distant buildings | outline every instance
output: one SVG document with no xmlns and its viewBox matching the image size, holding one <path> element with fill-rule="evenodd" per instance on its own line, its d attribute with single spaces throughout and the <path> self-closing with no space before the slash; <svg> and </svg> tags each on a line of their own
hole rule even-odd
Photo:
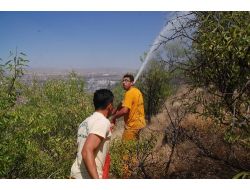
<svg viewBox="0 0 250 190">
<path fill-rule="evenodd" d="M 119 75 L 110 75 L 106 73 L 104 74 L 98 75 L 94 75 L 89 77 L 85 77 L 85 80 L 87 84 L 86 90 L 90 92 L 93 92 L 98 89 L 102 88 L 106 88 L 110 89 L 116 85 L 121 80 L 121 76 Z"/>
<path fill-rule="evenodd" d="M 108 71 L 103 72 L 99 71 L 100 72 L 81 73 L 77 73 L 77 75 L 83 78 L 86 83 L 85 88 L 88 92 L 93 92 L 98 89 L 102 88 L 106 88 L 110 89 L 116 85 L 118 83 L 119 83 L 122 77 L 123 73 L 119 72 L 110 71 L 110 73 L 106 72 Z M 25 74 L 22 78 L 23 81 L 28 84 L 32 84 L 33 79 L 34 80 L 41 84 L 44 84 L 47 80 L 56 79 L 66 80 L 70 72 L 60 72 L 54 73 L 56 72 L 51 73 L 47 72 L 30 72 Z"/>
</svg>

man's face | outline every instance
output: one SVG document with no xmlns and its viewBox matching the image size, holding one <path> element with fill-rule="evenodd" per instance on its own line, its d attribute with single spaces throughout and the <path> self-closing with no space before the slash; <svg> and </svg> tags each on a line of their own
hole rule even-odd
<svg viewBox="0 0 250 190">
<path fill-rule="evenodd" d="M 122 85 L 124 89 L 125 90 L 129 90 L 129 89 L 133 84 L 133 82 L 129 80 L 131 79 L 128 77 L 124 77 L 122 81 Z"/>
</svg>

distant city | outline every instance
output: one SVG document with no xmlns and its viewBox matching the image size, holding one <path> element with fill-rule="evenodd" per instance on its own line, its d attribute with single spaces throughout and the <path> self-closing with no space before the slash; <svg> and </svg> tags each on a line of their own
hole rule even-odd
<svg viewBox="0 0 250 190">
<path fill-rule="evenodd" d="M 23 76 L 22 80 L 28 83 L 32 82 L 33 79 L 36 79 L 38 82 L 43 83 L 50 79 L 65 79 L 71 72 L 75 72 L 78 76 L 83 78 L 86 83 L 85 89 L 89 92 L 93 92 L 98 89 L 103 88 L 108 88 L 110 89 L 120 82 L 122 77 L 125 73 L 135 73 L 135 70 L 130 69 L 114 68 L 109 68 L 87 69 L 61 69 L 41 68 L 38 68 L 34 69 L 28 69 L 24 76 Z"/>
</svg>

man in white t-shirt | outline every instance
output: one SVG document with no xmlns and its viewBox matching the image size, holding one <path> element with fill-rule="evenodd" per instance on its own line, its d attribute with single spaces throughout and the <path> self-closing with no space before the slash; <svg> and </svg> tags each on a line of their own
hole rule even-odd
<svg viewBox="0 0 250 190">
<path fill-rule="evenodd" d="M 107 118 L 111 115 L 113 108 L 113 101 L 114 97 L 112 91 L 105 89 L 100 89 L 95 92 L 93 100 L 95 108 L 95 112 L 81 123 L 78 129 L 77 138 L 77 144 L 78 146 L 76 159 L 71 168 L 71 175 L 70 173 L 71 178 L 82 178 L 87 179 L 92 178 L 96 179 L 97 178 L 102 178 L 103 171 L 103 167 L 105 162 L 105 159 L 109 149 L 109 143 L 111 136 L 111 129 L 110 131 L 111 123 Z"/>
</svg>

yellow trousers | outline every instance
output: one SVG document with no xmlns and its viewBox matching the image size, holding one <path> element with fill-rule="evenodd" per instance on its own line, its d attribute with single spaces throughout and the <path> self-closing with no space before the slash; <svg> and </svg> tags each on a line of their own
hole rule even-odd
<svg viewBox="0 0 250 190">
<path fill-rule="evenodd" d="M 122 136 L 122 140 L 126 141 L 133 140 L 139 140 L 139 134 L 141 129 L 125 129 Z"/>
</svg>

